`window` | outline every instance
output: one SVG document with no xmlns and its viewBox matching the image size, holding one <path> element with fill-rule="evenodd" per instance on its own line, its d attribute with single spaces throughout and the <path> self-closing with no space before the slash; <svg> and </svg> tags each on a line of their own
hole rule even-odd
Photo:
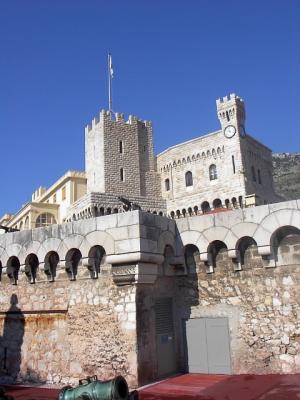
<svg viewBox="0 0 300 400">
<path fill-rule="evenodd" d="M 165 179 L 165 190 L 168 191 L 170 190 L 170 180 L 169 179 Z"/>
<path fill-rule="evenodd" d="M 36 229 L 38 227 L 44 227 L 52 224 L 56 224 L 56 222 L 55 218 L 52 214 L 48 213 L 44 213 L 42 214 L 41 214 L 37 217 L 35 225 Z"/>
<path fill-rule="evenodd" d="M 252 175 L 252 179 L 255 183 L 256 181 L 256 174 L 254 166 L 251 167 Z"/>
<path fill-rule="evenodd" d="M 215 164 L 211 164 L 213 165 L 210 165 L 209 170 L 209 179 L 212 180 L 216 180 L 218 178 L 217 173 L 217 169 Z"/>
<path fill-rule="evenodd" d="M 121 155 L 123 152 L 123 141 L 119 141 L 119 151 Z"/>
<path fill-rule="evenodd" d="M 123 183 L 124 181 L 124 170 L 122 167 L 120 170 L 120 179 Z"/>
<path fill-rule="evenodd" d="M 234 155 L 232 155 L 232 161 L 233 173 L 235 174 L 236 173 L 235 162 Z"/>
<path fill-rule="evenodd" d="M 186 172 L 185 177 L 185 181 L 186 187 L 194 186 L 193 185 L 193 178 L 192 173 L 193 172 L 190 171 Z"/>
<path fill-rule="evenodd" d="M 262 182 L 261 177 L 261 173 L 259 168 L 257 172 L 258 172 L 258 181 L 260 185 Z"/>
<path fill-rule="evenodd" d="M 62 200 L 65 200 L 66 198 L 66 189 L 65 185 L 62 189 Z"/>
<path fill-rule="evenodd" d="M 57 200 L 56 195 L 55 193 L 53 196 L 53 203 L 56 203 Z"/>
</svg>

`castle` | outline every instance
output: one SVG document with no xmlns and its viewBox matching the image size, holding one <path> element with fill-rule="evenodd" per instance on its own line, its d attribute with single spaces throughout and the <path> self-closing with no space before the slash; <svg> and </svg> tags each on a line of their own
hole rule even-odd
<svg viewBox="0 0 300 400">
<path fill-rule="evenodd" d="M 217 113 L 221 126 L 220 130 L 172 147 L 155 157 L 153 150 L 153 140 L 152 123 L 131 116 L 126 122 L 123 114 L 101 111 L 99 118 L 95 118 L 85 129 L 85 172 L 69 171 L 48 189 L 41 187 L 32 194 L 32 202 L 28 203 L 15 215 L 6 215 L 1 218 L 0 223 L 20 230 L 123 211 L 133 207 L 173 218 L 188 215 L 198 215 L 212 211 L 218 211 L 272 203 L 283 199 L 274 192 L 272 172 L 272 154 L 270 150 L 246 133 L 244 100 L 234 94 L 217 100 Z M 120 197 L 128 199 L 132 207 L 122 201 Z"/>
<path fill-rule="evenodd" d="M 5 215 L 0 222 L 8 232 L 0 236 L 0 260 L 1 282 L 0 310 L 2 331 L 0 342 L 0 369 L 2 382 L 31 380 L 59 384 L 74 383 L 83 376 L 97 374 L 103 379 L 122 373 L 133 387 L 179 372 L 232 373 L 300 372 L 299 278 L 300 256 L 300 200 L 284 202 L 273 190 L 271 151 L 248 134 L 245 125 L 245 107 L 242 99 L 233 94 L 217 101 L 217 114 L 221 124 L 221 130 L 172 147 L 154 157 L 152 124 L 132 116 L 125 120 L 123 114 L 102 111 L 85 130 L 86 172 L 69 171 L 48 189 L 39 188 L 16 215 Z"/>
</svg>

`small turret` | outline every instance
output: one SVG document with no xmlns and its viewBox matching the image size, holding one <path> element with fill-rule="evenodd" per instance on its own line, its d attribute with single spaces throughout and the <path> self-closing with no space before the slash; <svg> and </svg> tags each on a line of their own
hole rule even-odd
<svg viewBox="0 0 300 400">
<path fill-rule="evenodd" d="M 233 132 L 236 131 L 241 135 L 245 135 L 245 108 L 244 101 L 240 97 L 233 93 L 228 96 L 223 97 L 216 100 L 218 118 L 221 124 L 222 129 L 225 135 L 227 131 L 227 135 L 234 135 Z"/>
</svg>

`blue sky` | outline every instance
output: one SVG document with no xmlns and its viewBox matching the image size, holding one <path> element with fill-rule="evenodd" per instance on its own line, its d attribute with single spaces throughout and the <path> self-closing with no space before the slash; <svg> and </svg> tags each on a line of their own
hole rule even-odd
<svg viewBox="0 0 300 400">
<path fill-rule="evenodd" d="M 30 198 L 32 192 L 40 185 L 48 187 L 68 169 L 84 170 L 84 127 L 103 108 L 107 108 L 107 50 L 112 52 L 115 75 L 113 85 L 115 110 L 153 121 L 156 153 L 171 145 L 219 129 L 214 100 L 233 91 L 245 99 L 247 113 L 246 130 L 276 152 L 300 152 L 300 0 L 294 0 L 226 0 L 150 0 L 121 0 L 117 1 L 87 0 L 0 0 L 0 81 L 1 189 L 0 214 L 15 211 Z"/>
</svg>

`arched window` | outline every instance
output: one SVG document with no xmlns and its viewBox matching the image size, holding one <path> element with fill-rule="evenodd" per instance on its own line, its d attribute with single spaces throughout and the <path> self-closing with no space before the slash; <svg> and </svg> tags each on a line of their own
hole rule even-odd
<svg viewBox="0 0 300 400">
<path fill-rule="evenodd" d="M 192 173 L 191 171 L 187 171 L 185 175 L 185 181 L 186 187 L 193 186 L 193 178 Z"/>
<path fill-rule="evenodd" d="M 256 174 L 254 166 L 251 167 L 252 175 L 252 179 L 255 183 L 256 181 Z"/>
<path fill-rule="evenodd" d="M 38 216 L 35 223 L 35 227 L 44 227 L 49 225 L 56 224 L 57 223 L 54 216 L 52 214 L 48 213 L 43 213 Z"/>
<path fill-rule="evenodd" d="M 217 169 L 215 164 L 211 164 L 213 165 L 210 165 L 209 170 L 209 179 L 212 180 L 216 180 L 218 178 L 217 173 Z"/>
<path fill-rule="evenodd" d="M 168 177 L 166 180 L 165 178 L 165 190 L 168 191 L 170 190 L 170 181 Z"/>
</svg>

